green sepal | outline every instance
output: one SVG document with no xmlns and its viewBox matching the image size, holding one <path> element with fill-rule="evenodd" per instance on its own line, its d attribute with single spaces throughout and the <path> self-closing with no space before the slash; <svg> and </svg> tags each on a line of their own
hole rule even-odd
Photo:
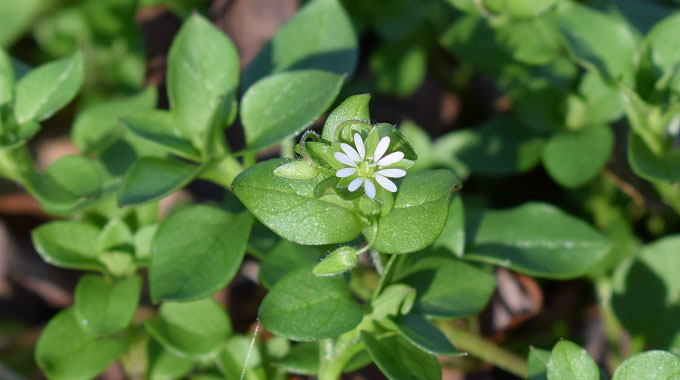
<svg viewBox="0 0 680 380">
<path fill-rule="evenodd" d="M 342 246 L 333 251 L 314 267 L 313 272 L 315 276 L 332 276 L 343 273 L 355 267 L 358 263 L 358 258 L 357 251 L 355 248 L 348 246 Z"/>
</svg>

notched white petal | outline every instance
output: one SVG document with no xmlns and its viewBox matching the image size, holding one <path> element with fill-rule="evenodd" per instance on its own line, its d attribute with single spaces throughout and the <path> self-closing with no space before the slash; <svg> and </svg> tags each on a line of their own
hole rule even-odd
<svg viewBox="0 0 680 380">
<path fill-rule="evenodd" d="M 352 160 L 350 157 L 343 153 L 339 152 L 335 152 L 334 155 L 335 159 L 344 164 L 352 167 L 356 167 L 357 165 L 356 161 Z"/>
<path fill-rule="evenodd" d="M 396 163 L 400 161 L 404 158 L 404 153 L 398 151 L 390 154 L 382 158 L 377 162 L 379 166 L 387 166 Z"/>
<path fill-rule="evenodd" d="M 392 181 L 381 175 L 377 174 L 375 176 L 376 181 L 384 188 L 389 191 L 393 193 L 397 191 L 397 187 Z"/>
<path fill-rule="evenodd" d="M 385 177 L 398 178 L 404 177 L 406 175 L 406 171 L 401 169 L 393 168 L 389 168 L 391 169 L 384 169 L 377 171 L 377 174 L 381 175 Z"/>
<path fill-rule="evenodd" d="M 336 172 L 336 176 L 340 178 L 343 178 L 348 177 L 352 175 L 356 172 L 356 169 L 354 168 L 342 168 Z"/>
<path fill-rule="evenodd" d="M 371 180 L 367 179 L 364 182 L 365 193 L 369 198 L 374 199 L 376 194 L 376 190 L 375 186 Z"/>
<path fill-rule="evenodd" d="M 365 149 L 363 141 L 361 137 L 358 133 L 354 133 L 354 139 L 355 145 L 361 159 L 363 160 L 365 157 Z"/>
<path fill-rule="evenodd" d="M 374 157 L 374 161 L 376 161 L 380 160 L 387 150 L 389 146 L 390 142 L 390 138 L 388 136 L 384 136 L 379 142 L 376 147 L 373 157 Z"/>
<path fill-rule="evenodd" d="M 360 177 L 361 178 L 356 178 L 349 183 L 348 189 L 351 193 L 352 192 L 358 189 L 364 181 L 364 179 Z"/>
<path fill-rule="evenodd" d="M 341 148 L 347 156 L 351 159 L 356 162 L 361 161 L 361 158 L 359 154 L 354 148 L 349 145 L 345 143 L 341 143 Z"/>
</svg>

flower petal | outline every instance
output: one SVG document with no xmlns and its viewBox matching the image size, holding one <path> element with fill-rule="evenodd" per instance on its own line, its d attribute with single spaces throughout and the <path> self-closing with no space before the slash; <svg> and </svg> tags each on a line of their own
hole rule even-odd
<svg viewBox="0 0 680 380">
<path fill-rule="evenodd" d="M 404 177 L 406 175 L 406 171 L 401 169 L 392 168 L 390 169 L 384 169 L 380 170 L 375 173 L 385 177 L 398 178 Z"/>
<path fill-rule="evenodd" d="M 356 162 L 358 162 L 362 160 L 359 154 L 354 148 L 349 145 L 345 143 L 341 143 L 341 148 L 349 158 Z"/>
<path fill-rule="evenodd" d="M 373 157 L 374 157 L 374 161 L 376 162 L 381 159 L 383 155 L 384 155 L 388 148 L 390 143 L 390 139 L 388 136 L 384 136 L 379 142 L 376 147 Z"/>
<path fill-rule="evenodd" d="M 389 191 L 393 193 L 397 191 L 397 187 L 392 181 L 381 175 L 377 174 L 375 176 L 376 181 L 384 188 Z"/>
<path fill-rule="evenodd" d="M 342 168 L 336 172 L 336 176 L 340 178 L 343 178 L 348 177 L 352 175 L 356 172 L 356 168 Z"/>
<path fill-rule="evenodd" d="M 340 152 L 335 152 L 334 155 L 335 159 L 340 162 L 344 164 L 352 167 L 356 167 L 357 165 L 355 161 L 345 154 Z"/>
<path fill-rule="evenodd" d="M 364 182 L 364 186 L 366 194 L 369 198 L 374 199 L 376 194 L 376 190 L 375 186 L 371 180 L 367 179 Z"/>
<path fill-rule="evenodd" d="M 361 159 L 363 160 L 365 157 L 365 148 L 361 136 L 357 133 L 354 134 L 354 139 L 355 145 Z"/>
<path fill-rule="evenodd" d="M 390 154 L 382 158 L 377 162 L 379 166 L 387 166 L 396 163 L 400 161 L 404 158 L 404 153 L 398 151 Z"/>
<path fill-rule="evenodd" d="M 364 180 L 363 178 L 359 177 L 360 178 L 356 178 L 349 183 L 348 189 L 351 193 L 352 192 L 356 190 L 360 187 Z"/>
</svg>

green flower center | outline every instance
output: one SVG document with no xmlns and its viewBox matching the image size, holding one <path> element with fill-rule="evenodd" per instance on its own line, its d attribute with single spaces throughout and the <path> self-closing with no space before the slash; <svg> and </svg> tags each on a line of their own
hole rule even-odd
<svg viewBox="0 0 680 380">
<path fill-rule="evenodd" d="M 372 164 L 367 161 L 363 161 L 358 165 L 357 170 L 357 175 L 360 177 L 366 178 L 370 178 L 374 176 L 376 165 Z"/>
</svg>

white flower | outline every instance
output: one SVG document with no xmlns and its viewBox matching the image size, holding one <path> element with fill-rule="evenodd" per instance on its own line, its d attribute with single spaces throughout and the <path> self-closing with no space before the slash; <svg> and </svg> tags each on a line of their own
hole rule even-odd
<svg viewBox="0 0 680 380">
<path fill-rule="evenodd" d="M 369 198 L 374 199 L 376 194 L 376 188 L 373 179 L 389 192 L 397 192 L 397 186 L 389 178 L 399 178 L 406 175 L 406 171 L 401 169 L 393 168 L 384 168 L 399 162 L 404 158 L 404 153 L 398 151 L 385 155 L 390 143 L 390 138 L 386 136 L 379 141 L 372 155 L 366 156 L 364 142 L 359 134 L 355 132 L 354 139 L 356 149 L 349 145 L 344 143 L 340 145 L 344 153 L 340 152 L 334 153 L 334 157 L 341 163 L 350 166 L 336 171 L 336 177 L 344 178 L 352 176 L 357 176 L 349 183 L 348 190 L 351 192 L 355 191 L 363 184 L 366 194 Z"/>
</svg>

